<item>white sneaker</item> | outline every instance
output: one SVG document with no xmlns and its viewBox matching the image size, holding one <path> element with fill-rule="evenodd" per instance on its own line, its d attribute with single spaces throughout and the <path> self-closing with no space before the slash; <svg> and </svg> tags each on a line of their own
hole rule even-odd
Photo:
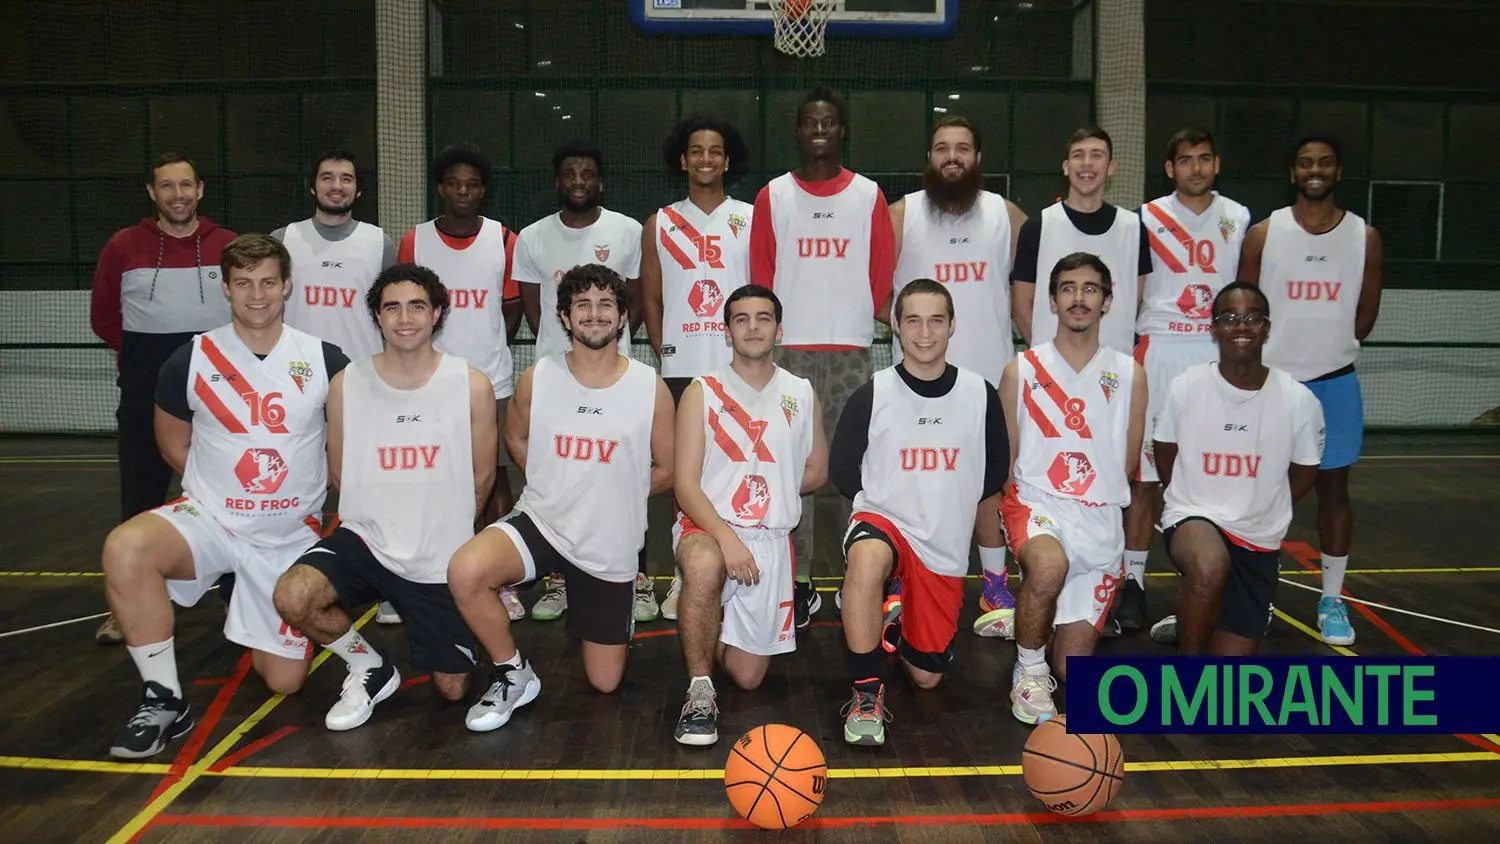
<svg viewBox="0 0 1500 844">
<path fill-rule="evenodd" d="M 530 663 L 523 658 L 521 669 L 505 665 L 494 666 L 494 672 L 490 686 L 480 700 L 468 710 L 465 721 L 467 728 L 475 732 L 490 732 L 507 724 L 516 709 L 533 701 L 539 696 L 541 684 Z"/>
<path fill-rule="evenodd" d="M 648 623 L 656 620 L 660 613 L 652 582 L 645 574 L 638 573 L 635 582 L 634 619 L 637 623 Z"/>
<path fill-rule="evenodd" d="M 382 602 L 379 605 L 375 619 L 377 623 L 385 625 L 396 625 L 402 623 L 402 619 L 392 603 L 388 602 Z"/>
<path fill-rule="evenodd" d="M 1012 709 L 1013 715 L 1022 722 L 1031 725 L 1039 724 L 1053 717 L 1057 714 L 1051 693 L 1057 689 L 1057 682 L 1048 669 L 1044 669 L 1044 673 L 1036 674 L 1024 673 L 1017 664 L 1013 677 L 1013 687 L 1011 691 Z"/>
<path fill-rule="evenodd" d="M 663 618 L 675 621 L 678 617 L 678 606 L 682 585 L 681 575 L 679 573 L 674 575 L 669 591 L 661 606 L 661 614 Z"/>
<path fill-rule="evenodd" d="M 1176 644 L 1178 640 L 1177 631 L 1177 616 L 1169 615 L 1152 625 L 1149 632 L 1150 638 L 1157 643 L 1168 644 Z"/>
<path fill-rule="evenodd" d="M 325 718 L 326 728 L 333 731 L 345 731 L 354 729 L 366 723 L 372 715 L 376 704 L 392 696 L 400 686 L 401 680 L 399 672 L 390 661 L 386 660 L 380 666 L 370 669 L 355 670 L 351 667 L 343 684 L 341 697 L 328 712 Z"/>
<path fill-rule="evenodd" d="M 520 599 L 517 591 L 514 587 L 506 586 L 501 589 L 499 595 L 511 621 L 519 621 L 526 617 L 527 611 Z"/>
</svg>

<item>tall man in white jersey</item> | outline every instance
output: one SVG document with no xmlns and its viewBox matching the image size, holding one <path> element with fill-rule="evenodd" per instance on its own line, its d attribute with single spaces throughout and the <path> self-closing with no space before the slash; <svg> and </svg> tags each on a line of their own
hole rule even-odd
<svg viewBox="0 0 1500 844">
<path fill-rule="evenodd" d="M 849 396 L 870 378 L 874 326 L 890 296 L 895 257 L 894 233 L 885 196 L 875 182 L 841 166 L 841 154 L 849 126 L 848 109 L 842 98 L 824 87 L 804 95 L 796 114 L 796 133 L 802 160 L 798 169 L 773 178 L 757 195 L 751 237 L 751 281 L 776 292 L 787 308 L 779 364 L 790 372 L 809 379 L 823 404 L 825 428 L 833 429 Z M 796 550 L 796 627 L 805 628 L 822 603 L 810 580 L 814 541 L 814 501 L 811 494 L 803 501 L 803 521 L 794 534 Z M 840 499 L 841 523 L 847 521 L 849 502 Z"/>
<path fill-rule="evenodd" d="M 517 242 L 514 270 L 525 315 L 536 339 L 536 360 L 569 351 L 571 339 L 558 315 L 559 286 L 564 275 L 574 267 L 593 264 L 604 265 L 627 281 L 632 306 L 627 327 L 616 341 L 621 355 L 631 355 L 631 339 L 642 320 L 640 281 L 642 261 L 642 226 L 638 221 L 602 206 L 605 164 L 603 154 L 590 144 L 572 143 L 556 149 L 552 161 L 559 210 L 522 229 Z M 532 607 L 533 618 L 542 621 L 558 619 L 569 607 L 564 573 L 559 571 L 549 577 L 542 596 Z M 638 576 L 635 581 L 635 619 L 642 623 L 654 620 L 660 612 L 647 571 L 644 543 L 637 558 Z"/>
<path fill-rule="evenodd" d="M 497 432 L 491 380 L 461 358 L 438 351 L 432 342 L 448 315 L 449 293 L 431 269 L 405 263 L 386 269 L 374 281 L 365 300 L 366 313 L 380 326 L 385 351 L 355 361 L 329 384 L 328 443 L 331 480 L 341 491 L 338 528 L 306 552 L 278 581 L 274 598 L 283 619 L 347 663 L 348 673 L 340 697 L 324 718 L 328 730 L 351 730 L 367 722 L 378 703 L 394 694 L 401 684 L 400 671 L 354 628 L 348 612 L 373 600 L 391 601 L 408 622 L 412 668 L 430 675 L 439 695 L 452 702 L 465 696 L 478 645 L 458 610 L 446 582 L 448 564 L 454 552 L 473 536 L 473 520 L 488 498 L 496 467 Z"/>
<path fill-rule="evenodd" d="M 677 403 L 693 379 L 716 371 L 730 362 L 731 349 L 725 338 L 726 298 L 749 281 L 749 240 L 753 206 L 726 195 L 726 188 L 744 171 L 749 152 L 734 126 L 711 117 L 691 116 L 679 122 L 663 143 L 663 158 L 670 173 L 687 173 L 688 196 L 653 213 L 643 225 L 640 275 L 647 335 L 661 362 L 659 371 Z M 679 569 L 660 608 L 664 618 L 676 619 L 683 578 Z"/>
<path fill-rule="evenodd" d="M 503 436 L 507 409 L 514 391 L 514 367 L 510 345 L 520 325 L 520 296 L 511 274 L 517 237 L 503 223 L 480 213 L 494 175 L 487 157 L 471 146 L 448 147 L 435 157 L 429 173 L 445 212 L 404 235 L 397 254 L 400 262 L 428 267 L 438 275 L 450 295 L 442 333 L 433 341 L 438 351 L 463 359 L 491 380 L 497 424 L 497 439 Z M 513 501 L 506 468 L 515 464 L 503 449 L 498 449 L 498 465 L 490 499 L 481 508 L 478 521 L 481 526 L 510 511 Z M 523 618 L 526 610 L 514 590 L 504 590 L 501 595 L 513 619 Z M 383 603 L 377 621 L 388 623 L 400 622 L 399 614 L 387 603 Z"/>
<path fill-rule="evenodd" d="M 225 638 L 252 650 L 253 667 L 274 693 L 293 694 L 305 680 L 308 641 L 279 617 L 271 596 L 278 578 L 319 536 L 327 483 L 325 405 L 330 377 L 349 363 L 337 348 L 283 324 L 284 302 L 291 289 L 292 264 L 284 245 L 264 235 L 243 235 L 224 247 L 221 262 L 222 293 L 229 301 L 232 323 L 194 337 L 166 360 L 157 383 L 156 432 L 164 459 L 183 475 L 183 498 L 130 519 L 109 533 L 102 555 L 107 597 L 144 684 L 141 705 L 111 746 L 111 755 L 129 760 L 153 756 L 193 727 L 193 718 L 176 668 L 172 603 L 192 607 L 225 573 L 237 576 L 224 627 Z"/>
<path fill-rule="evenodd" d="M 909 194 L 890 206 L 898 256 L 893 286 L 897 295 L 908 281 L 928 277 L 946 286 L 955 303 L 956 319 L 946 358 L 957 366 L 979 374 L 996 387 L 1004 367 L 1014 356 L 1010 279 L 1017 238 L 1027 217 L 1013 202 L 983 189 L 982 142 L 978 128 L 964 117 L 950 116 L 940 119 L 931 132 L 922 190 Z M 980 502 L 975 526 L 982 572 L 979 618 L 973 624 L 974 633 L 986 637 L 1013 637 L 1014 598 L 1008 588 L 1003 531 L 996 499 Z M 903 360 L 899 342 L 893 346 L 894 362 Z"/>
<path fill-rule="evenodd" d="M 458 606 L 494 665 L 494 676 L 482 698 L 469 711 L 465 722 L 472 731 L 494 731 L 509 721 L 515 708 L 534 700 L 541 690 L 537 675 L 515 646 L 508 617 L 495 593 L 502 586 L 533 582 L 554 571 L 566 572 L 573 605 L 566 622 L 570 638 L 579 639 L 586 678 L 597 691 L 611 694 L 621 683 L 634 627 L 634 589 L 638 552 L 644 543 L 648 497 L 672 487 L 674 410 L 668 389 L 651 367 L 620 353 L 617 345 L 628 324 L 630 293 L 625 281 L 611 269 L 594 263 L 568 270 L 558 286 L 558 315 L 571 341 L 570 351 L 540 359 L 520 377 L 505 442 L 528 479 L 514 512 L 480 533 L 457 552 L 449 565 L 449 582 Z"/>
<path fill-rule="evenodd" d="M 1079 252 L 1098 256 L 1110 270 L 1113 281 L 1113 302 L 1100 328 L 1100 343 L 1119 352 L 1131 354 L 1135 345 L 1136 320 L 1144 277 L 1153 270 L 1146 229 L 1137 215 L 1103 201 L 1106 182 L 1116 171 L 1110 135 L 1100 128 L 1083 128 L 1071 137 L 1062 169 L 1069 186 L 1067 198 L 1048 207 L 1021 227 L 1013 273 L 1013 313 L 1022 338 L 1028 346 L 1042 345 L 1055 334 L 1060 316 L 1053 311 L 1050 299 L 1037 296 L 1037 283 L 1062 257 Z"/>
<path fill-rule="evenodd" d="M 345 150 L 329 150 L 315 161 L 311 191 L 316 206 L 313 216 L 273 231 L 270 236 L 284 244 L 298 269 L 293 295 L 286 305 L 286 324 L 338 346 L 353 361 L 381 351 L 381 332 L 370 320 L 365 298 L 373 280 L 383 270 L 397 262 L 397 249 L 392 239 L 377 226 L 353 219 L 353 209 L 360 194 L 355 156 Z"/>
<path fill-rule="evenodd" d="M 732 292 L 723 308 L 732 359 L 714 372 L 694 379 L 683 393 L 677 415 L 675 458 L 677 499 L 682 509 L 674 529 L 677 560 L 683 579 L 678 630 L 690 683 L 674 738 L 683 745 L 708 746 L 717 742 L 717 703 L 711 672 L 716 658 L 739 688 L 759 687 L 773 655 L 796 650 L 793 601 L 794 565 L 790 534 L 802 517 L 801 493 L 821 486 L 827 481 L 828 451 L 818 400 L 809 382 L 775 366 L 774 347 L 781 334 L 782 304 L 773 292 L 757 285 L 745 285 Z"/>
<path fill-rule="evenodd" d="M 1289 174 L 1298 194 L 1294 205 L 1280 209 L 1251 229 L 1245 240 L 1238 278 L 1260 285 L 1278 316 L 1278 329 L 1266 340 L 1265 364 L 1287 372 L 1310 388 L 1322 404 L 1326 427 L 1326 441 L 1316 485 L 1323 580 L 1317 619 L 1323 640 L 1332 645 L 1353 645 L 1356 636 L 1341 596 L 1355 520 L 1348 490 L 1350 469 L 1360 456 L 1364 425 L 1363 397 L 1355 367 L 1361 343 L 1373 329 L 1378 316 L 1382 291 L 1383 247 L 1379 233 L 1358 216 L 1339 207 L 1334 196 L 1341 176 L 1341 148 L 1335 137 L 1318 134 L 1297 141 Z"/>
<path fill-rule="evenodd" d="M 1144 282 L 1135 356 L 1144 369 L 1151 387 L 1143 454 L 1132 482 L 1132 501 L 1125 513 L 1125 581 L 1115 604 L 1114 616 L 1123 630 L 1141 629 L 1146 623 L 1145 569 L 1154 533 L 1158 488 L 1152 449 L 1152 431 L 1171 382 L 1189 367 L 1217 359 L 1217 348 L 1210 332 L 1213 299 L 1237 272 L 1240 248 L 1251 221 L 1248 208 L 1212 190 L 1221 164 L 1212 135 L 1204 129 L 1190 126 L 1175 133 L 1166 146 L 1164 169 L 1176 188 L 1173 193 L 1145 204 L 1139 212 L 1148 234 L 1152 267 Z"/>
<path fill-rule="evenodd" d="M 898 653 L 908 678 L 921 689 L 935 688 L 953 659 L 952 646 L 962 605 L 963 585 L 979 502 L 1000 492 L 1010 460 L 1003 413 L 994 390 L 980 375 L 947 362 L 946 353 L 955 327 L 953 298 L 945 286 L 931 279 L 915 279 L 906 284 L 893 303 L 894 331 L 904 353 L 901 363 L 880 371 L 851 397 L 839 421 L 830 455 L 830 475 L 842 494 L 853 501 L 852 516 L 843 541 L 846 568 L 841 609 L 853 697 L 843 710 L 845 742 L 858 745 L 883 746 L 888 716 L 881 673 L 884 652 Z"/>
<path fill-rule="evenodd" d="M 1323 433 L 1322 409 L 1312 392 L 1285 372 L 1262 364 L 1262 348 L 1271 329 L 1271 309 L 1263 291 L 1243 281 L 1224 286 L 1213 302 L 1212 335 L 1219 349 L 1218 361 L 1194 365 L 1172 383 L 1155 428 L 1155 457 L 1165 488 L 1164 535 L 1170 556 L 1184 576 L 1177 597 L 1177 637 L 1182 656 L 1254 656 L 1271 620 L 1279 571 L 1280 545 L 1293 518 L 1293 506 L 1314 486 L 1321 457 Z"/>
<path fill-rule="evenodd" d="M 1123 508 L 1129 504 L 1129 480 L 1140 457 L 1148 394 L 1144 369 L 1127 354 L 1101 343 L 1101 323 L 1113 303 L 1111 270 L 1097 255 L 1077 253 L 1063 257 L 1051 270 L 1047 297 L 1059 323 L 1053 340 L 1031 348 L 1007 366 L 999 389 L 1011 438 L 1012 470 L 1001 509 L 1009 544 L 1023 571 L 1023 585 L 1017 597 L 1016 634 L 1018 657 L 1011 688 L 1012 713 L 1025 724 L 1036 724 L 1056 714 L 1052 693 L 1057 686 L 1046 659 L 1050 639 L 1057 676 L 1066 679 L 1066 657 L 1092 655 L 1123 576 Z"/>
</svg>

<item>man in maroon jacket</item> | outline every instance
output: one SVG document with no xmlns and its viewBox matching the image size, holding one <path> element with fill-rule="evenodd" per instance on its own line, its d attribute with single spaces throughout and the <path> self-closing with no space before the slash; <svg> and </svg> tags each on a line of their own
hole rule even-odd
<svg viewBox="0 0 1500 844">
<path fill-rule="evenodd" d="M 221 251 L 237 234 L 196 213 L 205 186 L 192 161 L 179 153 L 166 153 L 155 159 L 146 189 L 155 204 L 156 214 L 114 234 L 100 254 L 92 284 L 91 321 L 94 333 L 117 352 L 119 403 L 117 410 L 121 522 L 164 503 L 173 472 L 160 455 L 154 432 L 154 396 L 159 369 L 174 350 L 197 334 L 224 325 L 231 319 L 219 279 Z M 100 626 L 95 638 L 104 645 L 123 641 L 113 615 Z"/>
</svg>

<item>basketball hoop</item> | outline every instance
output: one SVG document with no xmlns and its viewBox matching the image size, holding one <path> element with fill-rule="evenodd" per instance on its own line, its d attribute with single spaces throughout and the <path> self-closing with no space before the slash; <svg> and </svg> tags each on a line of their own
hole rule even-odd
<svg viewBox="0 0 1500 844">
<path fill-rule="evenodd" d="M 825 50 L 825 37 L 828 21 L 837 4 L 835 0 L 769 0 L 774 28 L 774 43 L 777 50 L 793 57 L 814 57 L 823 55 Z"/>
</svg>

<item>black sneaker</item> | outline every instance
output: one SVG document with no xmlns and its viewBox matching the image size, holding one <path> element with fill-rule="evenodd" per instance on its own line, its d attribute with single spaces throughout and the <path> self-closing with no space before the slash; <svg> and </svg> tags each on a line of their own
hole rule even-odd
<svg viewBox="0 0 1500 844">
<path fill-rule="evenodd" d="M 687 697 L 674 733 L 675 740 L 681 744 L 693 746 L 710 746 L 716 743 L 718 737 L 716 721 L 717 714 L 716 693 L 710 684 L 702 681 L 696 681 L 690 685 Z"/>
<path fill-rule="evenodd" d="M 236 578 L 234 573 L 229 573 L 222 576 L 217 582 L 218 588 L 218 593 L 223 602 L 226 606 L 230 604 L 236 583 Z"/>
<path fill-rule="evenodd" d="M 1135 579 L 1127 577 L 1122 590 L 1116 602 L 1113 612 L 1113 616 L 1123 630 L 1138 630 L 1146 627 L 1146 595 L 1143 588 Z"/>
<path fill-rule="evenodd" d="M 821 607 L 821 598 L 810 582 L 797 580 L 794 584 L 794 601 L 795 623 L 797 629 L 804 629 L 810 625 L 811 618 Z"/>
<path fill-rule="evenodd" d="M 146 682 L 143 689 L 142 702 L 133 717 L 116 737 L 110 751 L 111 756 L 122 759 L 143 759 L 160 753 L 168 742 L 189 732 L 195 725 L 187 701 L 173 695 L 166 687 L 154 682 Z"/>
</svg>

